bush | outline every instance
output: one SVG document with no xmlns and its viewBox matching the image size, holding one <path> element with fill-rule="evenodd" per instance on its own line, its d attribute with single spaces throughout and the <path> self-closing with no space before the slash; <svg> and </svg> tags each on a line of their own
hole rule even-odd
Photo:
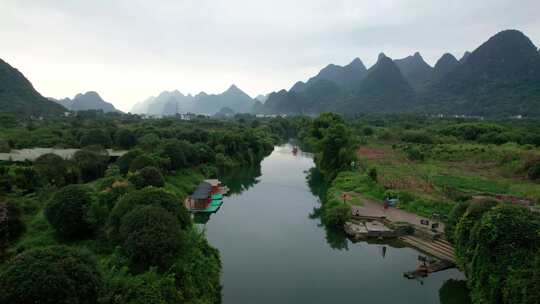
<svg viewBox="0 0 540 304">
<path fill-rule="evenodd" d="M 410 160 L 417 161 L 424 161 L 425 159 L 425 155 L 418 147 L 414 146 L 410 146 L 405 149 L 407 156 Z"/>
<path fill-rule="evenodd" d="M 351 211 L 351 207 L 345 204 L 341 204 L 334 207 L 327 209 L 324 216 L 325 223 L 329 226 L 339 228 L 343 226 L 352 216 Z"/>
<path fill-rule="evenodd" d="M 90 230 L 90 224 L 86 218 L 87 212 L 92 203 L 92 197 L 88 188 L 82 185 L 69 185 L 57 191 L 46 205 L 45 212 L 45 216 L 58 235 L 65 238 L 79 238 L 86 235 Z"/>
<path fill-rule="evenodd" d="M 181 254 L 185 240 L 180 224 L 174 216 L 159 206 L 139 206 L 124 216 L 121 221 L 120 232 L 120 236 L 122 240 L 122 249 L 133 265 L 138 271 L 145 270 L 152 266 L 157 266 L 160 270 L 164 270 L 171 266 L 176 258 Z"/>
<path fill-rule="evenodd" d="M 139 171 L 130 175 L 128 178 L 129 182 L 130 182 L 134 185 L 136 189 L 141 189 L 149 186 L 158 187 L 162 187 L 165 185 L 165 181 L 161 173 L 158 168 L 152 167 L 145 167 Z"/>
<path fill-rule="evenodd" d="M 8 263 L 0 276 L 0 303 L 32 303 L 55 304 L 70 303 L 92 304 L 97 302 L 97 298 L 102 284 L 102 280 L 95 261 L 89 254 L 63 246 L 54 246 L 29 250 L 18 255 Z"/>
<path fill-rule="evenodd" d="M 121 218 L 126 214 L 135 208 L 142 205 L 149 205 L 161 207 L 169 212 L 178 219 L 182 228 L 186 229 L 191 226 L 191 220 L 190 215 L 183 203 L 172 194 L 162 189 L 152 187 L 148 187 L 141 190 L 132 191 L 121 197 L 111 212 L 109 219 L 109 223 L 112 235 L 114 237 L 120 226 Z"/>
</svg>

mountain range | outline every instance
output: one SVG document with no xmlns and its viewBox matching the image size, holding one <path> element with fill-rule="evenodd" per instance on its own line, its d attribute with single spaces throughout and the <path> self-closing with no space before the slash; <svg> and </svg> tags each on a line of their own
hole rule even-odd
<svg viewBox="0 0 540 304">
<path fill-rule="evenodd" d="M 98 93 L 93 91 L 90 91 L 83 94 L 77 94 L 73 99 L 67 98 L 62 99 L 58 99 L 48 98 L 51 100 L 61 105 L 67 109 L 71 111 L 99 110 L 101 110 L 104 112 L 119 112 L 112 103 L 104 101 Z"/>
<path fill-rule="evenodd" d="M 433 67 L 427 63 L 419 52 L 401 59 L 394 60 L 381 53 L 376 63 L 367 70 L 361 59 L 356 58 L 344 66 L 329 64 L 314 76 L 305 81 L 298 81 L 289 89 L 258 96 L 254 99 L 233 85 L 221 94 L 207 94 L 203 92 L 196 95 L 185 95 L 178 91 L 164 91 L 156 97 L 151 97 L 135 105 L 131 112 L 141 114 L 160 115 L 171 115 L 188 112 L 212 115 L 217 113 L 292 114 L 317 114 L 327 110 L 346 114 L 367 113 L 395 113 L 412 112 L 430 114 L 464 115 L 494 117 L 506 117 L 520 115 L 527 117 L 540 117 L 540 52 L 527 36 L 516 30 L 506 30 L 496 34 L 472 52 L 466 52 L 459 60 L 449 53 L 443 54 Z M 27 116 L 40 116 L 61 115 L 67 109 L 75 111 L 91 109 L 100 109 L 106 112 L 117 111 L 111 103 L 105 101 L 95 92 L 80 93 L 72 99 L 52 100 L 43 97 L 23 74 L 0 58 L 0 112 L 7 112 Z"/>
<path fill-rule="evenodd" d="M 390 113 L 413 112 L 437 114 L 468 115 L 495 117 L 505 117 L 517 115 L 532 117 L 540 117 L 540 52 L 527 36 L 516 30 L 506 30 L 495 35 L 472 52 L 466 52 L 460 60 L 447 53 L 442 56 L 433 67 L 426 63 L 419 52 L 405 58 L 393 60 L 382 53 L 372 68 L 365 69 L 358 58 L 346 66 L 328 65 L 317 74 L 306 82 L 297 82 L 289 91 L 283 90 L 271 93 L 259 112 L 266 114 L 315 114 L 325 111 L 341 112 L 346 114 L 365 113 Z"/>
<path fill-rule="evenodd" d="M 188 112 L 200 114 L 214 115 L 224 109 L 229 113 L 233 111 L 236 113 L 251 113 L 256 101 L 261 101 L 253 99 L 235 85 L 231 85 L 227 90 L 220 94 L 208 94 L 202 92 L 194 96 L 190 95 L 185 95 L 177 90 L 173 91 L 165 91 L 161 93 L 156 97 L 151 97 L 135 105 L 130 111 L 135 114 L 145 114 L 162 116 L 173 115 L 177 113 L 184 113 Z"/>
</svg>

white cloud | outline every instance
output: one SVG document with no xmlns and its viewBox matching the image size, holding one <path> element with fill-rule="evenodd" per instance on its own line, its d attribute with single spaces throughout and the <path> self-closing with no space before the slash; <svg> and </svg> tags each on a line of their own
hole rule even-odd
<svg viewBox="0 0 540 304">
<path fill-rule="evenodd" d="M 450 51 L 459 57 L 466 50 L 472 49 L 500 30 L 514 28 L 522 30 L 536 43 L 540 43 L 540 20 L 530 12 L 540 11 L 540 2 L 532 0 L 516 1 L 503 0 L 468 1 L 398 0 L 367 1 L 351 0 L 244 1 L 222 0 L 177 1 L 109 0 L 78 1 L 69 0 L 0 0 L 0 25 L 1 57 L 23 71 L 43 95 L 57 97 L 72 96 L 81 91 L 95 90 L 122 109 L 127 110 L 136 102 L 167 89 L 178 89 L 187 93 L 223 91 L 233 82 L 252 95 L 290 87 L 295 81 L 307 78 L 329 63 L 345 64 L 358 56 L 367 64 L 372 64 L 380 51 L 398 59 L 419 50 L 432 65 L 444 52 Z"/>
</svg>

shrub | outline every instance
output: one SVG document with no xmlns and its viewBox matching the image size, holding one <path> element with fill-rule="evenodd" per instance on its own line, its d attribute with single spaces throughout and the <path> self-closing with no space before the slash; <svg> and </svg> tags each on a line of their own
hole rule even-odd
<svg viewBox="0 0 540 304">
<path fill-rule="evenodd" d="M 59 236 L 67 238 L 79 238 L 86 235 L 90 229 L 90 224 L 87 222 L 86 215 L 89 208 L 92 203 L 92 197 L 88 188 L 82 185 L 69 185 L 57 191 L 46 205 L 45 212 L 45 216 L 56 232 Z"/>
<path fill-rule="evenodd" d="M 151 205 L 161 207 L 169 212 L 178 219 L 182 228 L 185 229 L 191 226 L 191 219 L 189 213 L 182 202 L 179 200 L 172 194 L 160 188 L 148 187 L 143 189 L 129 192 L 120 198 L 112 210 L 109 219 L 109 223 L 112 235 L 114 237 L 120 226 L 121 218 L 136 207 L 143 205 Z"/>
<path fill-rule="evenodd" d="M 324 219 L 326 224 L 332 227 L 342 227 L 351 217 L 351 207 L 345 204 L 341 204 L 334 207 L 327 209 L 324 215 Z"/>
<path fill-rule="evenodd" d="M 162 187 L 165 185 L 165 181 L 161 173 L 158 168 L 152 167 L 145 167 L 139 171 L 130 175 L 128 178 L 129 182 L 130 182 L 134 185 L 136 189 L 141 189 L 149 186 L 158 187 Z"/>
<path fill-rule="evenodd" d="M 0 303 L 40 303 L 49 304 L 76 303 L 87 304 L 96 303 L 102 280 L 95 261 L 89 254 L 63 246 L 55 246 L 29 250 L 18 255 L 8 263 L 0 276 Z"/>
<path fill-rule="evenodd" d="M 138 270 L 146 270 L 152 266 L 157 266 L 159 269 L 164 270 L 171 266 L 175 259 L 180 253 L 183 247 L 185 240 L 180 224 L 174 216 L 159 206 L 139 206 L 124 216 L 121 221 L 120 232 L 120 236 L 122 240 L 122 249 L 133 265 Z"/>
<path fill-rule="evenodd" d="M 405 149 L 407 156 L 410 160 L 417 161 L 424 161 L 425 159 L 425 155 L 418 147 L 414 146 L 410 146 Z"/>
<path fill-rule="evenodd" d="M 143 154 L 144 153 L 140 150 L 131 150 L 117 159 L 116 164 L 122 174 L 126 174 L 129 170 L 130 166 L 134 159 Z"/>
</svg>

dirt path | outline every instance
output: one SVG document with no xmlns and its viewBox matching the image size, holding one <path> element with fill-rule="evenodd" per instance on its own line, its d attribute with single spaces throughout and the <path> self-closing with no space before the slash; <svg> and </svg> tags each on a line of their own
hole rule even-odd
<svg viewBox="0 0 540 304">
<path fill-rule="evenodd" d="M 425 228 L 427 227 L 421 224 L 421 220 L 429 220 L 429 218 L 423 217 L 407 211 L 401 209 L 390 207 L 388 209 L 384 209 L 384 207 L 381 203 L 362 197 L 362 201 L 363 205 L 360 209 L 368 214 L 377 214 L 384 215 L 388 220 L 396 222 L 398 221 L 405 222 L 412 224 L 416 226 Z M 444 224 L 439 221 L 439 228 L 436 230 L 439 232 L 444 232 Z M 430 222 L 431 225 L 431 219 Z"/>
</svg>

